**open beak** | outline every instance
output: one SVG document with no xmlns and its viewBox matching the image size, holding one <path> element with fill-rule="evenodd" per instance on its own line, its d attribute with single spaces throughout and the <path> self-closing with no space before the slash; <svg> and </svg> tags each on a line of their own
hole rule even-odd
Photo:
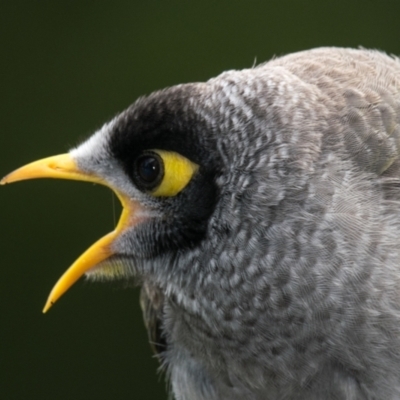
<svg viewBox="0 0 400 400">
<path fill-rule="evenodd" d="M 120 219 L 115 230 L 104 236 L 96 242 L 79 257 L 61 277 L 54 286 L 50 294 L 43 310 L 44 314 L 85 272 L 86 272 L 114 254 L 111 249 L 111 245 L 115 238 L 127 227 L 128 223 L 132 224 L 131 217 L 135 215 L 135 208 L 137 204 L 122 193 L 112 188 L 122 203 L 123 209 Z M 23 180 L 39 178 L 54 178 L 86 181 L 101 184 L 110 187 L 107 182 L 98 176 L 82 172 L 69 154 L 62 154 L 37 161 L 26 165 L 14 171 L 3 178 L 0 182 L 1 185 L 18 181 Z"/>
</svg>

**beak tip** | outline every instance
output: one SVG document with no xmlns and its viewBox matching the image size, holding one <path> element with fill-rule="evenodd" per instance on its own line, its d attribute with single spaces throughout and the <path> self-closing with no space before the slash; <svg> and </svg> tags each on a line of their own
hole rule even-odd
<svg viewBox="0 0 400 400">
<path fill-rule="evenodd" d="M 43 314 L 47 313 L 47 311 L 51 308 L 54 303 L 53 301 L 49 300 L 48 300 L 45 305 L 42 311 Z"/>
<path fill-rule="evenodd" d="M 21 177 L 19 173 L 18 173 L 20 169 L 16 169 L 18 170 L 13 171 L 5 176 L 0 180 L 0 185 L 4 185 L 18 181 L 23 179 L 25 178 Z"/>
</svg>

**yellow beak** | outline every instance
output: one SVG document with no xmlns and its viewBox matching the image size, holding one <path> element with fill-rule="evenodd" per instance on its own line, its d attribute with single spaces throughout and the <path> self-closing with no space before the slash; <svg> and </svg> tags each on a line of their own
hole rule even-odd
<svg viewBox="0 0 400 400">
<path fill-rule="evenodd" d="M 120 219 L 115 230 L 106 235 L 100 239 L 81 255 L 61 277 L 54 286 L 50 294 L 43 310 L 44 314 L 85 272 L 86 272 L 112 255 L 111 245 L 114 240 L 127 226 L 131 217 L 135 215 L 135 209 L 139 205 L 120 192 L 112 188 L 122 203 L 123 209 Z M 104 185 L 111 187 L 108 183 L 100 177 L 82 172 L 68 153 L 35 161 L 14 171 L 3 178 L 0 183 L 2 185 L 16 181 L 39 178 L 53 178 L 78 180 L 92 182 Z"/>
</svg>

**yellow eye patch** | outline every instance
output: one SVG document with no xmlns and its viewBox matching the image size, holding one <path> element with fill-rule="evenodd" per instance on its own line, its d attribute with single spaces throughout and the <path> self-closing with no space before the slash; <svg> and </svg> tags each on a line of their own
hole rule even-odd
<svg viewBox="0 0 400 400">
<path fill-rule="evenodd" d="M 197 170 L 198 170 L 199 166 L 178 153 L 170 151 L 160 150 L 151 150 L 160 156 L 163 162 L 164 174 L 161 182 L 158 187 L 151 192 L 153 196 L 175 196 L 186 187 Z"/>
</svg>

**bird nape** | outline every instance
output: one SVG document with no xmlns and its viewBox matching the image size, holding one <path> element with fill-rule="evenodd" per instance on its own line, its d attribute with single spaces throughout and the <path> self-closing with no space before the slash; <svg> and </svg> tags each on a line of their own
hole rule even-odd
<svg viewBox="0 0 400 400">
<path fill-rule="evenodd" d="M 90 279 L 136 279 L 142 283 L 141 303 L 150 337 L 171 382 L 171 389 L 176 400 L 261 400 L 400 399 L 400 60 L 377 51 L 323 48 L 288 55 L 243 71 L 228 71 L 204 83 L 183 84 L 159 91 L 139 99 L 83 143 L 66 154 L 37 161 L 8 174 L 0 183 L 43 177 L 82 180 L 104 184 L 116 192 L 124 208 L 116 229 L 96 242 L 60 278 L 50 295 L 44 312 L 84 273 Z"/>
</svg>

